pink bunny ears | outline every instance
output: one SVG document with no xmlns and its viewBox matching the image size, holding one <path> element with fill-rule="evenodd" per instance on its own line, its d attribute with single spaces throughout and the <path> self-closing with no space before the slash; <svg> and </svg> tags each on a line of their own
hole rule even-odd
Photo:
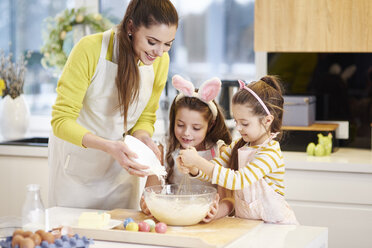
<svg viewBox="0 0 372 248">
<path fill-rule="evenodd" d="M 212 100 L 216 98 L 221 88 L 221 82 L 217 77 L 213 78 L 206 81 L 202 84 L 197 92 L 195 92 L 195 87 L 191 82 L 186 80 L 179 75 L 172 76 L 172 83 L 175 88 L 181 93 L 177 95 L 175 102 L 186 96 L 191 97 L 195 97 L 206 103 L 209 107 L 212 113 L 214 120 L 216 119 L 218 111 L 216 106 Z"/>
<path fill-rule="evenodd" d="M 258 101 L 264 109 L 268 116 L 269 114 L 270 116 L 270 112 L 265 104 L 259 96 L 251 89 L 247 87 L 243 81 L 239 80 L 238 80 L 240 88 L 240 90 L 244 89 L 251 93 Z"/>
</svg>

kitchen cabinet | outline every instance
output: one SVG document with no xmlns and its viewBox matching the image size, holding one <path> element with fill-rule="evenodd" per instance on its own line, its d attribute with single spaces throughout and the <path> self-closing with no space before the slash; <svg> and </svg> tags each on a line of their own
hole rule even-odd
<svg viewBox="0 0 372 248">
<path fill-rule="evenodd" d="M 48 168 L 47 147 L 15 146 L 9 145 L 0 145 L 0 197 L 1 201 L 0 208 L 0 217 L 5 216 L 21 216 L 21 210 L 26 194 L 26 185 L 31 184 L 39 184 L 41 187 L 41 196 L 45 207 L 47 207 L 48 199 Z"/>
<path fill-rule="evenodd" d="M 329 233 L 329 247 L 336 247 L 341 248 L 354 247 L 363 248 L 371 247 L 372 241 L 371 231 L 372 215 L 372 195 L 370 191 L 372 188 L 372 152 L 368 150 L 345 148 L 341 148 L 327 157 L 319 157 L 307 156 L 305 152 L 283 152 L 286 165 L 286 174 L 285 178 L 286 190 L 286 198 L 296 214 L 296 216 L 301 225 L 324 226 L 328 227 Z"/>
<path fill-rule="evenodd" d="M 372 1 L 368 0 L 359 0 L 355 1 L 345 0 L 283 0 L 279 1 L 267 0 L 256 0 L 255 4 L 254 43 L 255 51 L 280 52 L 372 52 Z"/>
</svg>

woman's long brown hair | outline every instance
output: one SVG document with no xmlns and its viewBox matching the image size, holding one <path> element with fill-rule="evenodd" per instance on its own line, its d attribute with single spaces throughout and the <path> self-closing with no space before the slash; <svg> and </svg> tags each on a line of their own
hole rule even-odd
<svg viewBox="0 0 372 248">
<path fill-rule="evenodd" d="M 281 128 L 282 124 L 283 112 L 283 108 L 284 100 L 282 94 L 282 88 L 280 82 L 278 78 L 274 76 L 264 76 L 258 82 L 253 82 L 247 86 L 255 92 L 261 99 L 265 104 L 269 110 L 270 114 L 274 116 L 274 119 L 268 131 L 272 133 L 279 132 Z M 245 105 L 252 109 L 254 115 L 260 116 L 262 118 L 267 115 L 263 107 L 257 100 L 249 91 L 242 89 L 237 92 L 233 97 L 232 104 L 236 104 Z M 240 169 L 239 168 L 238 163 L 238 149 L 245 145 L 246 143 L 242 138 L 234 145 L 229 162 L 229 168 L 236 170 Z M 278 135 L 278 139 L 282 138 Z"/>
<path fill-rule="evenodd" d="M 207 104 L 203 102 L 199 99 L 195 97 L 183 97 L 176 102 L 173 100 L 170 110 L 169 117 L 169 133 L 167 145 L 166 160 L 168 167 L 168 174 L 167 178 L 169 178 L 173 172 L 174 168 L 174 162 L 172 154 L 176 149 L 180 147 L 180 144 L 175 135 L 174 131 L 176 114 L 179 109 L 184 108 L 191 110 L 196 111 L 201 113 L 208 124 L 207 132 L 205 138 L 203 142 L 204 146 L 216 144 L 218 140 L 223 140 L 228 146 L 232 140 L 231 135 L 225 123 L 225 119 L 221 109 L 213 100 L 217 107 L 217 115 L 216 120 L 213 120 L 213 115 Z M 205 147 L 205 149 L 209 149 L 212 147 Z"/>
<path fill-rule="evenodd" d="M 124 17 L 118 27 L 118 43 L 119 47 L 118 68 L 116 79 L 116 84 L 118 91 L 119 105 L 122 115 L 124 115 L 124 130 L 127 131 L 127 114 L 129 107 L 129 105 L 138 99 L 140 78 L 139 71 L 136 59 L 136 55 L 133 49 L 131 37 L 128 34 L 128 25 L 131 21 L 136 30 L 142 26 L 148 28 L 153 25 L 165 24 L 169 26 L 176 25 L 178 28 L 178 15 L 176 10 L 172 3 L 168 0 L 132 0 L 128 6 Z"/>
</svg>

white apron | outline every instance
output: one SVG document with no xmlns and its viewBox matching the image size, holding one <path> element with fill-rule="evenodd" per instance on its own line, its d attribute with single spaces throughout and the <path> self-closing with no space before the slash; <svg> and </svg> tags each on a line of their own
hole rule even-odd
<svg viewBox="0 0 372 248">
<path fill-rule="evenodd" d="M 250 186 L 243 189 L 234 191 L 235 205 L 235 215 L 241 218 L 261 220 L 269 223 L 286 224 L 298 224 L 295 215 L 293 211 L 285 200 L 284 197 L 275 192 L 273 188 L 269 186 L 265 179 L 261 178 Z M 238 149 L 238 155 L 239 169 L 245 167 L 247 163 L 253 159 L 258 150 L 266 146 L 277 134 L 274 134 L 256 149 L 244 146 Z"/>
<path fill-rule="evenodd" d="M 138 208 L 140 192 L 140 178 L 131 175 L 117 163 L 115 159 L 109 154 L 99 150 L 87 148 L 82 148 L 58 138 L 51 133 L 49 140 L 49 166 L 50 172 L 49 207 L 56 206 L 101 209 L 128 208 Z M 106 60 L 107 51 L 110 40 L 111 30 L 107 30 L 103 35 L 100 58 L 95 73 L 87 90 L 77 122 L 98 136 L 111 140 L 120 140 L 124 131 L 124 118 L 120 113 L 118 106 L 117 88 L 115 82 L 117 71 L 117 64 L 114 63 L 118 55 L 118 47 L 115 34 L 114 43 L 113 62 Z M 128 130 L 134 126 L 151 97 L 154 79 L 154 73 L 152 65 L 139 67 L 140 75 L 140 88 L 138 101 L 130 106 L 128 110 Z"/>
</svg>

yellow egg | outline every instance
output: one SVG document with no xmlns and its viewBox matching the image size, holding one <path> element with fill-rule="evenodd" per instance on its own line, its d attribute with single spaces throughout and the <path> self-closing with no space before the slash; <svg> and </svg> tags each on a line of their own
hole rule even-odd
<svg viewBox="0 0 372 248">
<path fill-rule="evenodd" d="M 138 224 L 134 222 L 129 222 L 131 223 L 128 223 L 125 230 L 132 231 L 138 231 L 139 229 L 139 228 Z"/>
</svg>

